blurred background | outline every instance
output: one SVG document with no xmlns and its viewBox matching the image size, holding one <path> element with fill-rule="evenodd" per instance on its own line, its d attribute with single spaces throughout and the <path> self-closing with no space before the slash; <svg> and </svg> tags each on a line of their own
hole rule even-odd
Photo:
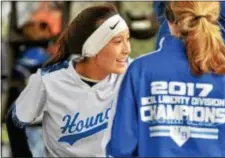
<svg viewBox="0 0 225 158">
<path fill-rule="evenodd" d="M 28 78 L 33 73 L 55 53 L 57 49 L 55 42 L 62 31 L 68 24 L 81 10 L 89 6 L 101 4 L 107 2 L 88 2 L 58 1 L 40 2 L 36 1 L 32 2 L 12 2 L 6 1 L 1 3 L 2 16 L 1 31 L 1 80 L 2 81 L 1 88 L 1 135 L 2 157 L 16 157 L 18 152 L 22 152 L 23 148 L 18 142 L 20 136 L 19 132 L 9 139 L 6 126 L 6 115 L 13 103 L 25 86 Z M 124 17 L 130 28 L 131 36 L 131 46 L 132 50 L 131 57 L 134 58 L 147 53 L 155 49 L 156 36 L 159 25 L 155 15 L 153 14 L 152 2 L 126 2 L 109 2 L 115 5 L 122 16 Z M 34 157 L 41 157 L 44 149 L 41 133 L 41 123 L 37 123 L 30 126 L 26 131 L 29 142 L 29 146 Z"/>
</svg>

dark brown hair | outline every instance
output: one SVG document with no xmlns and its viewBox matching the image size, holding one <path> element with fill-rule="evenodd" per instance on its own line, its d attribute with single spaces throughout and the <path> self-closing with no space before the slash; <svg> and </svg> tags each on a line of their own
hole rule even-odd
<svg viewBox="0 0 225 158">
<path fill-rule="evenodd" d="M 108 4 L 105 4 L 94 6 L 87 8 L 80 12 L 77 16 L 64 31 L 60 36 L 57 42 L 55 43 L 57 43 L 59 47 L 57 53 L 43 66 L 45 67 L 52 64 L 66 60 L 73 54 L 81 55 L 82 53 L 82 47 L 87 38 L 106 20 L 112 16 L 118 13 L 116 8 L 112 4 L 106 3 Z"/>
</svg>

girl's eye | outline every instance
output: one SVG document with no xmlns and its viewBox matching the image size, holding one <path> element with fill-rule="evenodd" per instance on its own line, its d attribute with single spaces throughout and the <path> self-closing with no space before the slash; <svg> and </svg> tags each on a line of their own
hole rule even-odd
<svg viewBox="0 0 225 158">
<path fill-rule="evenodd" d="M 116 40 L 115 43 L 118 44 L 122 42 L 122 40 Z"/>
</svg>

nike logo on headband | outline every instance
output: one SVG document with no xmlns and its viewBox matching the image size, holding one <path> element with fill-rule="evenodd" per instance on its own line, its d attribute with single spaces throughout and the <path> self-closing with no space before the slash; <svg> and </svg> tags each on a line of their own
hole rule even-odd
<svg viewBox="0 0 225 158">
<path fill-rule="evenodd" d="M 116 24 L 112 26 L 110 26 L 111 31 L 112 30 L 117 26 L 120 21 L 119 19 Z"/>
</svg>

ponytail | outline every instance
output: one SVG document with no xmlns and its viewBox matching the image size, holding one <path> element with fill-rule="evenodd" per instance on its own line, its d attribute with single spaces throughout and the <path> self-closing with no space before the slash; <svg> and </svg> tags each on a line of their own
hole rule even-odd
<svg viewBox="0 0 225 158">
<path fill-rule="evenodd" d="M 179 30 L 180 36 L 185 41 L 187 52 L 189 62 L 192 73 L 196 75 L 199 75 L 207 73 L 212 72 L 218 75 L 225 74 L 225 46 L 222 38 L 221 31 L 217 22 L 220 12 L 220 6 L 219 2 L 197 2 L 190 1 L 186 2 L 171 2 L 170 6 L 172 11 L 175 18 L 175 24 Z"/>
<path fill-rule="evenodd" d="M 189 32 L 187 37 L 186 37 L 185 41 L 187 48 L 187 53 L 190 64 L 191 69 L 193 73 L 193 74 L 198 75 L 205 74 L 203 73 L 213 72 L 218 75 L 223 74 L 225 74 L 225 48 L 221 35 L 220 31 L 219 26 L 211 23 L 205 18 L 204 17 L 200 19 L 199 18 L 199 23 L 193 31 Z"/>
</svg>

